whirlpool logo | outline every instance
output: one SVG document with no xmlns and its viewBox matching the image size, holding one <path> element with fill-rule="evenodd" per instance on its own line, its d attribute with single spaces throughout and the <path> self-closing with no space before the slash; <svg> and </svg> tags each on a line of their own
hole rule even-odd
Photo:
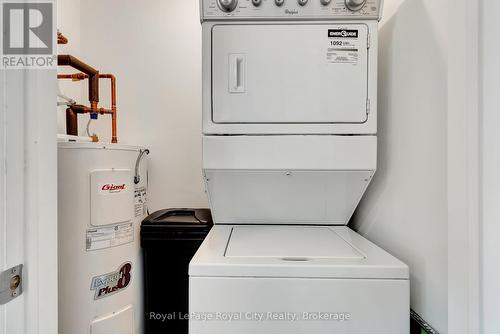
<svg viewBox="0 0 500 334">
<path fill-rule="evenodd" d="M 359 34 L 358 30 L 337 29 L 329 29 L 328 32 L 328 37 L 331 38 L 358 38 Z"/>
</svg>

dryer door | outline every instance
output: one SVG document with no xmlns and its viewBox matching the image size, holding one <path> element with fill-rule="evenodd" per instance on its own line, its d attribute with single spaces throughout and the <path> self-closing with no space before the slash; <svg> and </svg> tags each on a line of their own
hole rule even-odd
<svg viewBox="0 0 500 334">
<path fill-rule="evenodd" d="M 216 123 L 365 123 L 367 119 L 368 84 L 368 27 L 364 24 L 342 24 L 338 25 L 312 24 L 260 24 L 256 25 L 217 25 L 212 28 L 212 120 Z"/>
</svg>

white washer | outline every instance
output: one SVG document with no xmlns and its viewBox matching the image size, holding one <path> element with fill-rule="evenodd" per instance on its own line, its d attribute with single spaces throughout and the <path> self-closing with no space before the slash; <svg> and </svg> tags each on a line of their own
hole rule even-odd
<svg viewBox="0 0 500 334">
<path fill-rule="evenodd" d="M 310 334 L 344 333 L 349 334 L 373 333 L 396 334 L 409 333 L 409 292 L 408 267 L 392 256 L 346 227 L 340 226 L 281 226 L 215 225 L 190 265 L 190 305 L 191 317 L 189 333 L 194 334 L 228 334 L 273 333 Z"/>
<path fill-rule="evenodd" d="M 349 220 L 377 169 L 377 32 L 382 6 L 382 0 L 201 0 L 201 15 L 203 35 L 203 171 L 212 214 L 216 224 L 190 264 L 190 334 L 206 334 L 287 333 L 291 334 L 368 333 L 400 334 L 409 333 L 409 270 L 406 265 L 345 226 Z"/>
</svg>

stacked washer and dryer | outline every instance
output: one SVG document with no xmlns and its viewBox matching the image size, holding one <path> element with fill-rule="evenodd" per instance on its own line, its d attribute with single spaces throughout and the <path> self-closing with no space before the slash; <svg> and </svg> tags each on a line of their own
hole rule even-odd
<svg viewBox="0 0 500 334">
<path fill-rule="evenodd" d="M 304 333 L 313 334 L 339 333 L 346 334 L 373 333 L 396 334 L 409 333 L 409 270 L 406 265 L 346 226 L 374 175 L 377 164 L 377 30 L 382 11 L 382 0 L 201 0 L 203 55 L 203 173 L 215 225 L 190 264 L 190 334 Z"/>
</svg>

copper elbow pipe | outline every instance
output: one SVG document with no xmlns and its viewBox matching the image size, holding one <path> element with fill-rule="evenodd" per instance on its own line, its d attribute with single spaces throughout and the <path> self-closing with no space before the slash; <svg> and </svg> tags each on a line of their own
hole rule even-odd
<svg viewBox="0 0 500 334">
<path fill-rule="evenodd" d="M 77 106 L 73 106 L 72 110 L 81 113 L 89 113 L 94 112 L 102 114 L 111 114 L 112 118 L 112 136 L 111 143 L 118 143 L 117 136 L 117 98 L 116 81 L 116 77 L 112 74 L 98 74 L 99 79 L 110 79 L 111 85 L 111 110 L 102 108 L 97 108 L 97 103 L 95 106 L 91 105 L 91 107 Z M 88 74 L 80 73 L 73 74 L 58 74 L 58 79 L 70 79 L 74 81 L 78 81 L 83 80 L 89 78 Z"/>
<path fill-rule="evenodd" d="M 84 73 L 88 76 L 89 80 L 89 100 L 92 105 L 96 105 L 99 101 L 99 72 L 94 68 L 75 57 L 70 55 L 58 55 L 58 66 L 69 66 Z"/>
</svg>

